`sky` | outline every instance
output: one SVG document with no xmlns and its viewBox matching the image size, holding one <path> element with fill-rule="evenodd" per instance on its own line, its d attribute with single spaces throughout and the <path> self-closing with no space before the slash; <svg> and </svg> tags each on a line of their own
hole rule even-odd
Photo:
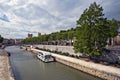
<svg viewBox="0 0 120 80">
<path fill-rule="evenodd" d="M 37 36 L 38 32 L 39 32 L 43 34 L 47 34 L 58 31 L 62 30 L 66 30 L 71 28 L 75 28 L 76 26 L 76 22 L 80 17 L 84 10 L 90 6 L 90 4 L 96 1 L 96 3 L 101 5 L 102 6 L 104 10 L 103 12 L 108 19 L 110 19 L 114 18 L 118 20 L 120 20 L 120 0 L 0 0 L 0 34 L 5 38 L 26 38 L 28 33 L 32 33 L 35 36 Z"/>
</svg>

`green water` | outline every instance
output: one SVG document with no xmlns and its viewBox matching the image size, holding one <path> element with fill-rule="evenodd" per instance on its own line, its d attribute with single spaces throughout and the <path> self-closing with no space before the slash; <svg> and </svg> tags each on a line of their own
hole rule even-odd
<svg viewBox="0 0 120 80">
<path fill-rule="evenodd" d="M 95 77 L 82 72 L 77 70 L 64 65 L 57 62 L 45 63 L 41 62 L 40 60 L 36 58 L 36 56 L 31 54 L 31 53 L 19 48 L 18 46 L 13 46 L 11 47 L 7 47 L 6 50 L 7 51 L 11 53 L 10 60 L 12 67 L 15 79 L 16 80 L 102 80 L 100 79 Z"/>
</svg>

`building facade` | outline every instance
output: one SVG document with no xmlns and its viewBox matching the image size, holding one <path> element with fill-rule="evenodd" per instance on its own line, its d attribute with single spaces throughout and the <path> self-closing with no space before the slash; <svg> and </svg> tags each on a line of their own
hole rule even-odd
<svg viewBox="0 0 120 80">
<path fill-rule="evenodd" d="M 32 38 L 33 36 L 33 34 L 28 33 L 28 38 Z"/>
<path fill-rule="evenodd" d="M 120 35 L 119 35 L 115 37 L 114 38 L 114 45 L 120 45 Z"/>
</svg>

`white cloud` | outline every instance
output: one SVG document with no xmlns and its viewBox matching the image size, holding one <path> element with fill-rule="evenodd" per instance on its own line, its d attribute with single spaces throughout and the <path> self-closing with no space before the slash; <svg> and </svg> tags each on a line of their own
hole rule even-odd
<svg viewBox="0 0 120 80">
<path fill-rule="evenodd" d="M 37 32 L 46 33 L 50 33 L 54 31 L 58 31 L 62 29 L 68 29 L 76 26 L 76 22 L 85 9 L 89 7 L 89 5 L 95 1 L 96 1 L 96 0 L 86 0 L 88 1 L 82 0 L 0 0 L 0 16 L 5 14 L 8 18 L 11 21 L 9 22 L 5 22 L 0 20 L 0 33 L 3 37 L 10 38 L 25 38 L 27 35 L 27 33 L 32 33 L 36 35 L 37 35 Z M 119 7 L 120 3 L 119 0 L 110 0 L 106 1 L 100 0 L 98 0 L 97 1 L 98 4 L 102 5 L 104 9 L 104 13 L 108 14 L 106 16 L 110 18 L 116 18 L 120 20 L 120 17 L 119 12 L 120 14 Z"/>
<path fill-rule="evenodd" d="M 0 4 L 3 4 L 10 1 L 11 0 L 0 0 Z"/>
</svg>

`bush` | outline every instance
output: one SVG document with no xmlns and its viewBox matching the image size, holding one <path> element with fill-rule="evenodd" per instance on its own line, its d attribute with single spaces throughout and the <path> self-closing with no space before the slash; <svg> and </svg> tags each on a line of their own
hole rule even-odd
<svg viewBox="0 0 120 80">
<path fill-rule="evenodd" d="M 70 56 L 68 52 L 64 52 L 55 50 L 51 51 L 50 49 L 46 49 L 37 47 L 34 48 L 36 49 L 46 51 L 53 53 L 60 54 L 61 55 Z M 73 54 L 72 57 L 75 57 Z"/>
<path fill-rule="evenodd" d="M 70 54 L 70 57 L 74 57 L 76 56 L 72 54 L 71 56 Z"/>
<path fill-rule="evenodd" d="M 70 53 L 66 52 L 61 53 L 66 56 L 69 56 L 69 54 Z"/>
<path fill-rule="evenodd" d="M 60 51 L 58 51 L 55 53 L 62 54 L 62 52 Z"/>
</svg>

